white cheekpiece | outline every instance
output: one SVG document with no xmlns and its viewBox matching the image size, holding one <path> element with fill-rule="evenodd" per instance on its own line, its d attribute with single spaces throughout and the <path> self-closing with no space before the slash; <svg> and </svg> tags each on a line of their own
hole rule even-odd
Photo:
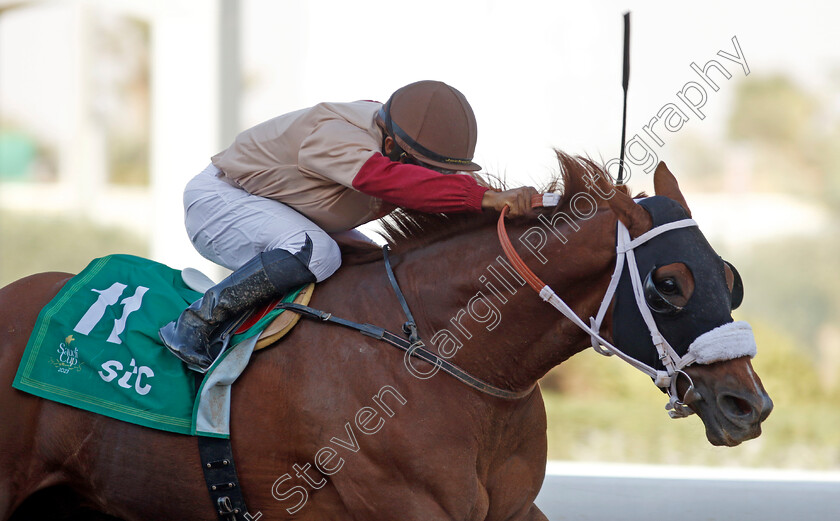
<svg viewBox="0 0 840 521">
<path fill-rule="evenodd" d="M 694 340 L 689 347 L 688 353 L 693 356 L 697 364 L 710 364 L 715 362 L 729 360 L 745 356 L 752 358 L 756 355 L 756 343 L 751 326 L 742 320 L 725 324 L 703 334 Z"/>
</svg>

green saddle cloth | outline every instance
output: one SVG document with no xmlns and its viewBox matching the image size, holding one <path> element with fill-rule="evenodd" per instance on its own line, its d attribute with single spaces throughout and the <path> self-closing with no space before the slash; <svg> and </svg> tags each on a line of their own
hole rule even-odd
<svg viewBox="0 0 840 521">
<path fill-rule="evenodd" d="M 143 426 L 178 433 L 227 437 L 229 413 L 209 422 L 219 424 L 207 427 L 208 421 L 202 419 L 200 395 L 208 399 L 223 397 L 229 404 L 229 387 L 247 363 L 254 341 L 245 349 L 232 348 L 208 371 L 199 394 L 195 385 L 196 375 L 162 345 L 158 335 L 160 328 L 177 317 L 188 305 L 203 295 L 184 284 L 180 271 L 150 260 L 128 255 L 113 255 L 92 261 L 81 273 L 71 279 L 41 311 L 26 348 L 13 384 L 15 388 L 37 396 Z M 234 368 L 219 369 L 229 357 L 231 361 L 238 358 Z M 222 391 L 205 389 L 212 385 L 228 386 Z M 238 356 L 225 356 L 238 349 Z"/>
</svg>

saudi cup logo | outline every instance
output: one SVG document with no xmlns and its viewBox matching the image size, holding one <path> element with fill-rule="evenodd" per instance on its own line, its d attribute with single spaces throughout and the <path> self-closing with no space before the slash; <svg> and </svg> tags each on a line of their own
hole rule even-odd
<svg viewBox="0 0 840 521">
<path fill-rule="evenodd" d="M 79 355 L 78 348 L 72 347 L 70 344 L 75 340 L 71 334 L 64 339 L 64 342 L 60 343 L 56 351 L 58 355 L 58 358 L 53 358 L 49 361 L 57 368 L 58 373 L 69 374 L 70 370 L 77 371 L 81 371 L 81 365 L 79 361 Z"/>
</svg>

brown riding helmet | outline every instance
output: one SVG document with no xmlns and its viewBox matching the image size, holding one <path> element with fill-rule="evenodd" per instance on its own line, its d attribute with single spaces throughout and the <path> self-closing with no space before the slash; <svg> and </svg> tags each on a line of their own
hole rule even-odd
<svg viewBox="0 0 840 521">
<path fill-rule="evenodd" d="M 461 92 L 443 82 L 426 80 L 410 84 L 397 90 L 379 111 L 378 118 L 385 131 L 406 153 L 423 163 L 447 170 L 462 171 L 476 171 L 482 168 L 472 161 L 477 139 L 477 125 L 473 110 Z"/>
</svg>

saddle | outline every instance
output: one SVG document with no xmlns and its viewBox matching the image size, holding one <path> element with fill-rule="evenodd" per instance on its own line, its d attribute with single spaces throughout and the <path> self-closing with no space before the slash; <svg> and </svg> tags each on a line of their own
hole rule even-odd
<svg viewBox="0 0 840 521">
<path fill-rule="evenodd" d="M 297 323 L 302 315 L 295 313 L 280 313 L 270 321 L 260 333 L 254 350 L 260 350 L 279 340 L 289 332 Z M 235 332 L 235 334 L 244 334 L 252 327 L 256 325 L 272 312 L 283 299 L 277 299 L 262 307 L 255 309 Z M 310 283 L 302 289 L 292 302 L 298 304 L 306 306 L 314 293 L 315 283 Z"/>
<path fill-rule="evenodd" d="M 239 324 L 233 332 L 233 337 L 240 335 L 246 335 L 251 328 L 256 327 L 260 328 L 258 340 L 253 350 L 262 349 L 282 338 L 297 324 L 301 317 L 299 313 L 280 313 L 275 316 L 268 318 L 280 302 L 286 301 L 281 297 L 251 311 L 244 317 L 237 321 Z M 182 271 L 181 276 L 183 280 L 191 289 L 203 293 L 215 284 L 212 280 L 201 272 L 193 268 L 187 268 Z M 314 292 L 315 283 L 310 283 L 302 289 L 291 302 L 304 306 L 308 304 Z"/>
</svg>

